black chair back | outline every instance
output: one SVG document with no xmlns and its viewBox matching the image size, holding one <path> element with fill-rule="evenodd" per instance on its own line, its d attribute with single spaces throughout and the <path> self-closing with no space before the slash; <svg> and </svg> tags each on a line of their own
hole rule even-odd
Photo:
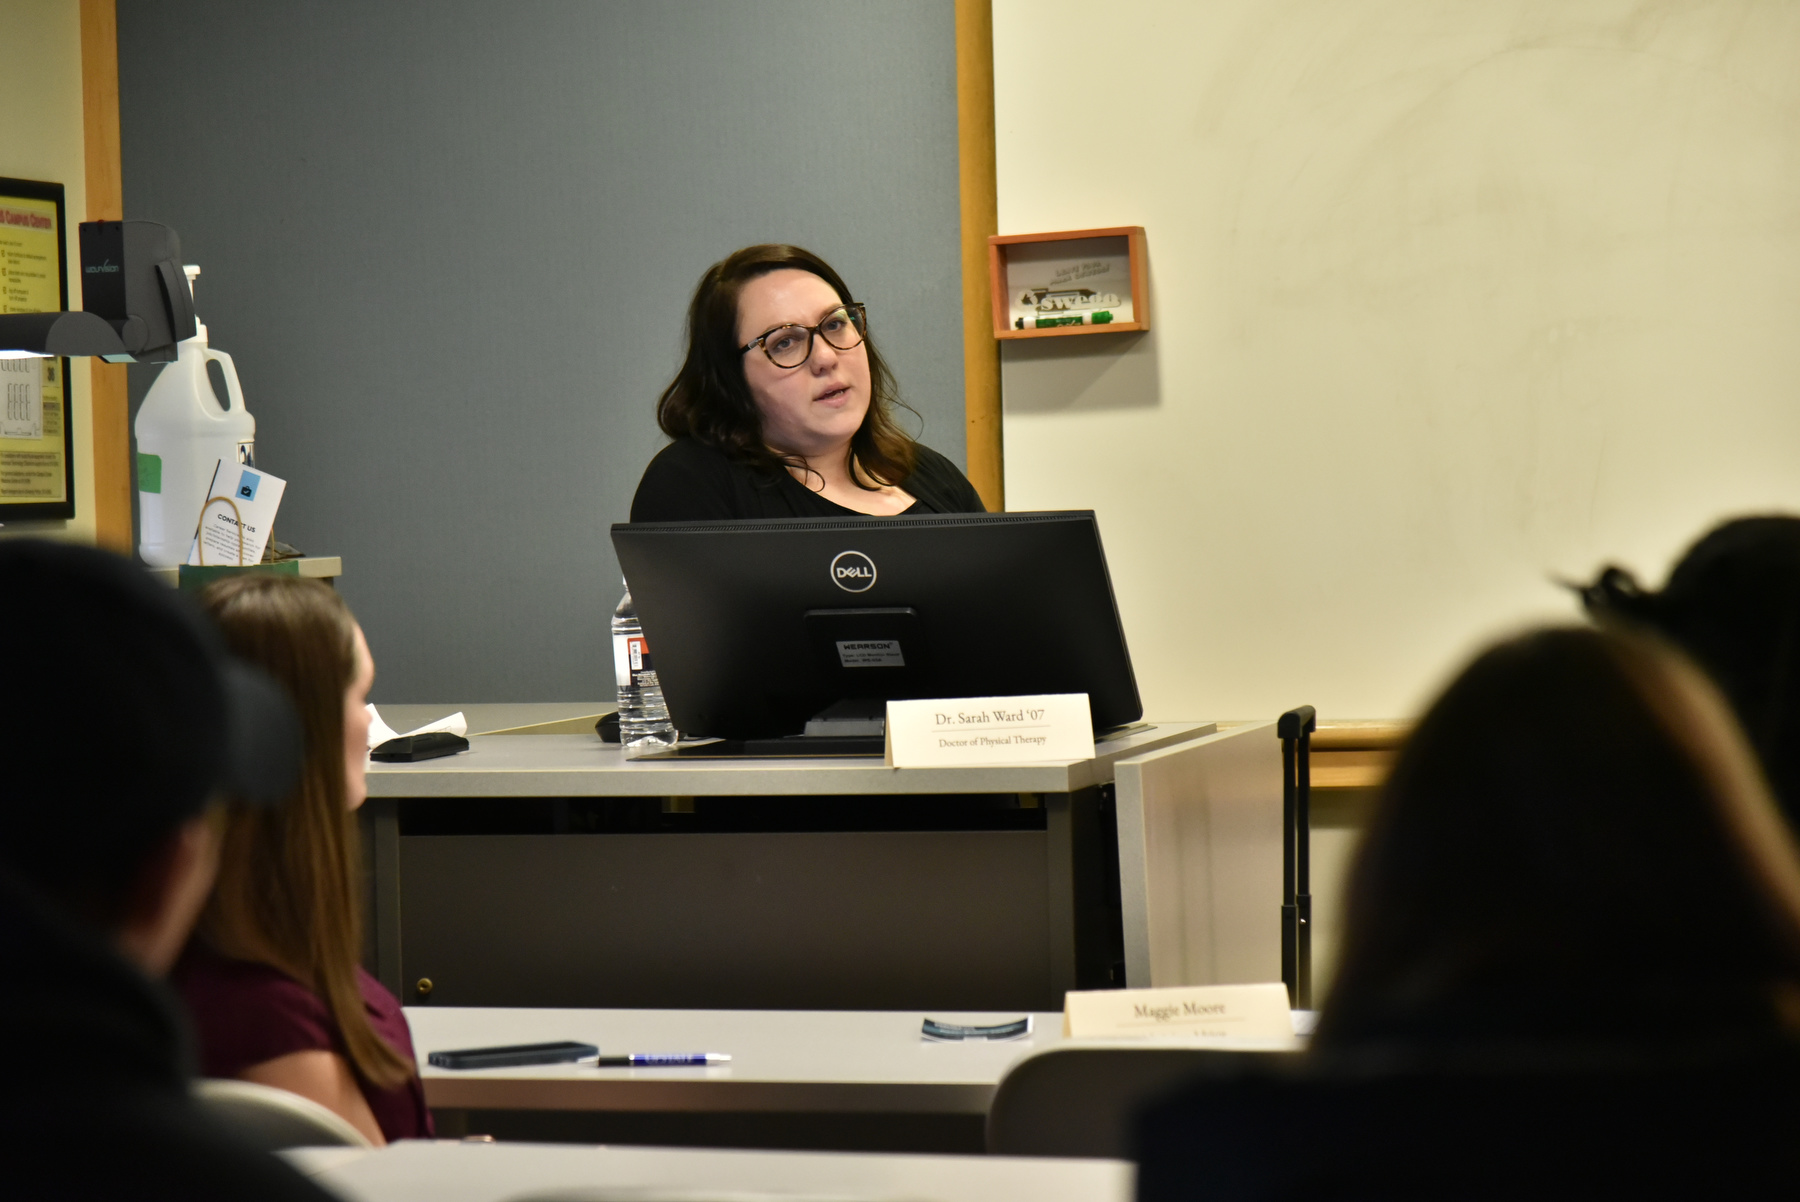
<svg viewBox="0 0 1800 1202">
<path fill-rule="evenodd" d="M 1140 1109 L 1208 1068 L 1222 1066 L 1240 1056 L 1267 1058 L 1293 1056 L 1281 1052 L 1228 1052 L 1195 1047 L 1132 1046 L 1064 1044 L 1015 1063 L 1000 1083 L 987 1116 L 987 1149 L 990 1154 L 1024 1156 L 1130 1158 Z"/>
<path fill-rule="evenodd" d="M 1800 1056 L 1786 1048 L 1724 1056 L 1656 1058 L 1624 1055 L 1496 1057 L 1491 1064 L 1430 1065 L 1301 1059 L 1283 1066 L 1244 1060 L 1219 1065 L 1144 1116 L 1137 1145 L 1139 1201 L 1394 1198 L 1559 1198 L 1714 1196 L 1761 1182 L 1779 1182 L 1778 1193 L 1800 1187 Z"/>
</svg>

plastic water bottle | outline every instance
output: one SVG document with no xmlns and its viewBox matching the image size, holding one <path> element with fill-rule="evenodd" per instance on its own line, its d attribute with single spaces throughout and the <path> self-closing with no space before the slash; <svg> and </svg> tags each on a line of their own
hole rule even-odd
<svg viewBox="0 0 1800 1202">
<path fill-rule="evenodd" d="M 627 582 L 626 591 L 612 615 L 612 633 L 621 743 L 628 758 L 674 747 L 679 737 L 672 723 Z"/>
</svg>

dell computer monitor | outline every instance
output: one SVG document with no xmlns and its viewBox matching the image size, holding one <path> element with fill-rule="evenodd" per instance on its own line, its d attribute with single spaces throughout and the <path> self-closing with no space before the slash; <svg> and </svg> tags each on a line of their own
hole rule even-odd
<svg viewBox="0 0 1800 1202">
<path fill-rule="evenodd" d="M 1097 732 L 1138 720 L 1141 706 L 1093 512 L 1092 511 L 614 524 L 612 536 L 673 721 L 685 738 L 766 739 L 800 735 L 814 716 L 848 701 L 1086 693 Z"/>
</svg>

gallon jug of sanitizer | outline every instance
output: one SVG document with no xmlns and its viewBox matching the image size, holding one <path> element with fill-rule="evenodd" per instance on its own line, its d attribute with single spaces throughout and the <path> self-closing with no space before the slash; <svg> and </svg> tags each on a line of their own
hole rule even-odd
<svg viewBox="0 0 1800 1202">
<path fill-rule="evenodd" d="M 139 492 L 139 553 L 152 566 L 173 566 L 186 562 L 217 463 L 254 465 L 255 420 L 246 408 L 231 355 L 209 348 L 207 327 L 197 322 L 196 337 L 178 343 L 178 358 L 161 369 L 139 409 L 135 422 Z M 209 378 L 207 363 L 220 362 L 230 404 L 221 406 Z M 183 267 L 191 287 L 201 268 L 190 265 Z"/>
</svg>

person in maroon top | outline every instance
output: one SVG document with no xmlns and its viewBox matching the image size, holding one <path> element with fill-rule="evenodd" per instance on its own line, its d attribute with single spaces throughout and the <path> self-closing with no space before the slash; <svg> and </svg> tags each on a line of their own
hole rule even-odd
<svg viewBox="0 0 1800 1202">
<path fill-rule="evenodd" d="M 200 595 L 235 654 L 269 672 L 291 695 L 305 734 L 305 760 L 300 787 L 274 810 L 232 806 L 226 820 L 218 881 L 190 944 L 172 977 L 194 1020 L 203 1075 L 252 1081 L 306 1096 L 339 1114 L 376 1144 L 433 1134 L 407 1025 L 398 1001 L 361 967 L 360 857 L 354 811 L 366 799 L 367 696 L 375 671 L 362 631 L 337 593 L 317 581 L 254 573 L 216 582 Z"/>
<path fill-rule="evenodd" d="M 0 1087 L 0 1196 L 11 1202 L 129 1199 L 133 1202 L 330 1202 L 331 1197 L 283 1161 L 246 1142 L 193 1096 L 189 1030 L 164 982 L 210 892 L 219 851 L 218 809 L 227 793 L 244 803 L 279 804 L 300 776 L 302 735 L 291 705 L 268 676 L 230 658 L 198 608 L 122 557 L 92 548 L 27 539 L 0 540 L 0 594 L 31 619 L 30 633 L 7 643 L 7 680 L 31 683 L 31 704 L 11 705 L 0 728 L 0 1027 L 8 1036 Z M 68 719 L 103 698 L 106 731 Z"/>
</svg>

